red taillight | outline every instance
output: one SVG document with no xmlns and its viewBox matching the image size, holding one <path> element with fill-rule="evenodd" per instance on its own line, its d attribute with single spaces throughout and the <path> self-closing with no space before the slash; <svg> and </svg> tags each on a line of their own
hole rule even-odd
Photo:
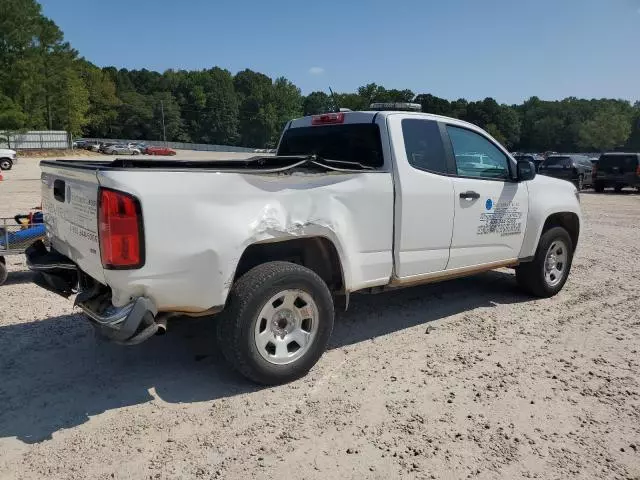
<svg viewBox="0 0 640 480">
<path fill-rule="evenodd" d="M 597 162 L 596 164 L 593 164 L 592 171 L 592 178 L 595 178 L 597 174 L 598 166 Z"/>
<path fill-rule="evenodd" d="M 636 175 L 639 176 L 640 176 L 640 164 L 639 164 L 636 169 Z"/>
<path fill-rule="evenodd" d="M 101 256 L 103 267 L 107 269 L 132 269 L 141 267 L 144 263 L 144 245 L 142 227 L 142 220 L 140 204 L 136 198 L 128 194 L 122 192 L 101 188 L 99 195 L 99 204 L 98 225 Z"/>
<path fill-rule="evenodd" d="M 315 115 L 312 118 L 312 125 L 336 124 L 340 124 L 344 123 L 345 115 L 344 113 L 325 113 L 327 114 Z"/>
</svg>

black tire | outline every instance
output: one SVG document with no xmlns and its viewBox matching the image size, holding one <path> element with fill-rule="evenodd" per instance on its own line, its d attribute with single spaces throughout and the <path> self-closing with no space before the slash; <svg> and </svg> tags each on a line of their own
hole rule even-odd
<svg viewBox="0 0 640 480">
<path fill-rule="evenodd" d="M 541 236 L 533 261 L 521 264 L 516 269 L 516 278 L 520 287 L 528 293 L 538 297 L 545 298 L 551 297 L 557 294 L 563 287 L 567 280 L 570 271 L 573 258 L 573 243 L 569 234 L 563 227 L 552 227 L 544 232 Z M 555 240 L 561 240 L 567 247 L 567 261 L 562 272 L 562 277 L 559 283 L 551 287 L 545 278 L 545 269 L 546 255 Z"/>
<path fill-rule="evenodd" d="M 620 193 L 622 192 L 623 186 L 620 185 L 616 185 L 614 188 L 615 193 Z"/>
<path fill-rule="evenodd" d="M 0 169 L 3 170 L 11 170 L 13 163 L 11 159 L 7 158 L 4 158 L 0 159 Z"/>
<path fill-rule="evenodd" d="M 4 257 L 0 257 L 0 285 L 2 285 L 6 282 L 8 275 L 8 270 L 5 262 Z"/>
<path fill-rule="evenodd" d="M 600 182 L 595 182 L 594 189 L 596 192 L 600 193 L 604 192 L 605 187 L 604 183 Z"/>
<path fill-rule="evenodd" d="M 229 294 L 226 307 L 219 317 L 217 328 L 218 345 L 229 364 L 247 378 L 259 384 L 274 385 L 286 383 L 304 376 L 315 364 L 324 352 L 333 328 L 334 318 L 334 307 L 331 294 L 326 284 L 315 272 L 296 264 L 278 261 L 259 265 L 242 276 L 234 285 Z M 267 301 L 279 293 L 288 289 L 302 290 L 312 297 L 318 309 L 318 326 L 315 336 L 304 355 L 291 363 L 279 365 L 268 362 L 259 352 L 254 339 L 254 333 L 260 312 Z"/>
</svg>

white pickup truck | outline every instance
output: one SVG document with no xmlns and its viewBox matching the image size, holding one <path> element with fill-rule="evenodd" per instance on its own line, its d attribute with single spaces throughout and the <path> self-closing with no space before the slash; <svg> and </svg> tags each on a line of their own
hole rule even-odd
<svg viewBox="0 0 640 480">
<path fill-rule="evenodd" d="M 42 161 L 42 197 L 50 248 L 38 243 L 28 250 L 28 262 L 42 286 L 67 296 L 77 294 L 75 302 L 101 334 L 120 343 L 137 343 L 165 330 L 170 316 L 215 316 L 219 346 L 230 363 L 249 379 L 266 384 L 278 384 L 304 375 L 323 354 L 334 324 L 334 305 L 346 308 L 351 292 L 379 291 L 454 278 L 502 267 L 515 267 L 517 281 L 527 292 L 540 297 L 553 296 L 565 285 L 580 232 L 581 216 L 578 193 L 570 182 L 536 175 L 532 162 L 516 162 L 504 147 L 480 128 L 458 120 L 423 113 L 374 111 L 331 113 L 289 121 L 283 133 L 275 156 L 236 161 L 198 161 L 118 159 L 110 162 L 82 161 Z"/>
</svg>

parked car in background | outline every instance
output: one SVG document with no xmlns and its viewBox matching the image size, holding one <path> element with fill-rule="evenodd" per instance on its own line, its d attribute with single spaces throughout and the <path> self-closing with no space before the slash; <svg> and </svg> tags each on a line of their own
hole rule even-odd
<svg viewBox="0 0 640 480">
<path fill-rule="evenodd" d="M 594 170 L 593 178 L 594 182 L 594 187 L 597 192 L 603 192 L 605 188 L 613 187 L 617 193 L 625 187 L 634 187 L 640 191 L 640 153 L 604 153 L 600 157 Z"/>
<path fill-rule="evenodd" d="M 145 153 L 149 155 L 158 155 L 171 156 L 176 155 L 176 151 L 166 147 L 149 146 L 148 148 L 147 146 Z"/>
<path fill-rule="evenodd" d="M 144 143 L 133 142 L 128 144 L 129 147 L 132 148 L 138 149 L 140 152 L 141 153 L 145 153 L 148 146 L 148 145 Z"/>
<path fill-rule="evenodd" d="M 131 147 L 127 145 L 121 144 L 118 144 L 107 147 L 103 153 L 117 155 L 121 154 L 128 155 L 138 155 L 141 153 L 139 149 Z"/>
<path fill-rule="evenodd" d="M 98 150 L 101 153 L 106 153 L 106 149 L 115 144 L 113 143 L 105 142 L 101 142 L 99 147 Z"/>
<path fill-rule="evenodd" d="M 536 168 L 536 171 L 539 171 L 540 166 L 544 160 L 545 159 L 541 156 L 537 154 L 519 153 L 518 153 L 514 155 L 514 158 L 519 161 L 524 160 L 533 162 Z"/>
<path fill-rule="evenodd" d="M 15 150 L 9 149 L 0 149 L 0 170 L 10 170 L 15 163 L 17 163 L 17 154 Z"/>
<path fill-rule="evenodd" d="M 588 157 L 581 155 L 556 155 L 549 155 L 541 164 L 539 170 L 540 174 L 569 181 L 573 183 L 579 191 L 589 186 L 593 186 L 592 174 L 593 168 L 592 164 Z"/>
</svg>

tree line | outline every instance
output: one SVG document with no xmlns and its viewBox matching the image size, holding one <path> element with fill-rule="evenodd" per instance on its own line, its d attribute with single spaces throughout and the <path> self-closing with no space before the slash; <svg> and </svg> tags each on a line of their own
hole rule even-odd
<svg viewBox="0 0 640 480">
<path fill-rule="evenodd" d="M 163 73 L 146 70 L 129 70 L 112 67 L 99 68 L 80 56 L 70 45 L 57 25 L 43 15 L 39 4 L 34 0 L 0 0 L 0 130 L 15 131 L 34 129 L 66 130 L 77 136 L 150 140 L 162 139 L 164 130 L 168 141 L 174 141 L 264 147 L 274 146 L 285 123 L 292 118 L 331 111 L 338 107 L 356 110 L 366 109 L 373 102 L 413 102 L 421 104 L 423 111 L 458 118 L 479 125 L 512 150 L 527 151 L 597 151 L 626 148 L 640 150 L 640 104 L 618 99 L 580 99 L 571 97 L 558 101 L 546 101 L 533 97 L 518 105 L 501 104 L 492 98 L 476 101 L 461 99 L 450 101 L 427 93 L 390 89 L 371 83 L 358 88 L 356 92 L 330 94 L 318 91 L 305 96 L 298 87 L 284 77 L 273 79 L 264 74 L 247 69 L 234 74 L 219 67 L 198 71 L 168 70 Z"/>
</svg>

